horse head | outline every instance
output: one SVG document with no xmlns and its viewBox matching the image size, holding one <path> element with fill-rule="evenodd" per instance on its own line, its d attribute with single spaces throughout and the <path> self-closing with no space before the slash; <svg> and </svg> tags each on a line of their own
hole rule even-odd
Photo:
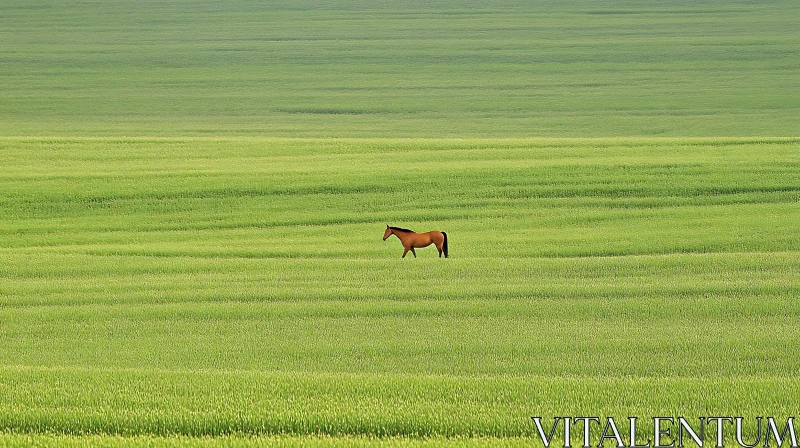
<svg viewBox="0 0 800 448">
<path fill-rule="evenodd" d="M 386 230 L 384 234 L 383 239 L 384 241 L 393 234 L 392 230 L 387 224 Z"/>
</svg>

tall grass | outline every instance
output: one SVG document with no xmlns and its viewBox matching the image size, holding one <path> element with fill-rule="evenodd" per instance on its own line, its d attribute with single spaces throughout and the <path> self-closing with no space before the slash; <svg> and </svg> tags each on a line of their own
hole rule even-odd
<svg viewBox="0 0 800 448">
<path fill-rule="evenodd" d="M 641 416 L 666 415 L 793 415 L 800 362 L 794 353 L 800 343 L 798 291 L 799 157 L 797 139 L 612 139 L 452 140 L 4 138 L 0 140 L 0 401 L 0 423 L 10 444 L 36 437 L 44 444 L 92 442 L 92 434 L 126 436 L 119 444 L 181 443 L 181 437 L 230 436 L 232 443 L 287 442 L 327 444 L 448 444 L 469 436 L 488 443 L 529 443 L 536 434 L 530 416 L 579 415 Z M 386 224 L 448 231 L 452 258 L 438 259 L 433 249 L 419 249 L 417 258 L 402 259 L 398 241 L 380 241 Z"/>
<path fill-rule="evenodd" d="M 797 416 L 800 296 L 800 152 L 797 2 L 524 2 L 242 1 L 203 1 L 7 2 L 0 6 L 0 409 L 0 444 L 11 446 L 441 446 L 529 446 L 538 442 L 530 416 L 587 415 L 625 417 L 742 415 L 752 435 L 756 416 Z M 386 224 L 449 233 L 451 259 L 438 259 L 430 248 L 402 261 L 398 240 L 380 241 Z"/>
</svg>

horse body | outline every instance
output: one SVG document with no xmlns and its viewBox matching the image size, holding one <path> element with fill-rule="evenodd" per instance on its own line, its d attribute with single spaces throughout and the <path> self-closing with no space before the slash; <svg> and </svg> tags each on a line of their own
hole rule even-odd
<svg viewBox="0 0 800 448">
<path fill-rule="evenodd" d="M 448 257 L 447 235 L 445 232 L 433 231 L 422 233 L 417 233 L 408 229 L 387 226 L 383 239 L 384 241 L 393 234 L 398 237 L 405 249 L 401 258 L 404 258 L 410 250 L 416 259 L 415 248 L 422 248 L 434 244 L 438 250 L 440 259 L 443 253 L 446 259 Z"/>
</svg>

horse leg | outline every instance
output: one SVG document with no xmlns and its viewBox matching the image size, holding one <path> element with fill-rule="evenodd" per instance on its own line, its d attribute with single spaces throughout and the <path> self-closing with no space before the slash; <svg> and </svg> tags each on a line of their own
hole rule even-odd
<svg viewBox="0 0 800 448">
<path fill-rule="evenodd" d="M 406 254 L 408 253 L 409 249 L 410 248 L 406 247 L 403 254 L 401 258 L 405 258 Z"/>
<path fill-rule="evenodd" d="M 410 249 L 415 258 L 417 257 L 415 251 L 413 247 L 410 248 Z"/>
<path fill-rule="evenodd" d="M 440 246 L 436 246 L 438 251 L 439 257 L 440 259 L 442 256 L 442 247 Z"/>
</svg>

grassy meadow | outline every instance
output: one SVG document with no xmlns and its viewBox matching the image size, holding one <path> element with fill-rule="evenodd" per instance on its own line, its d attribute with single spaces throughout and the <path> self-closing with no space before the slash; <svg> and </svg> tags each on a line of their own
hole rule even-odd
<svg viewBox="0 0 800 448">
<path fill-rule="evenodd" d="M 144 441 L 207 443 L 309 443 L 343 445 L 367 443 L 531 443 L 533 415 L 746 415 L 794 415 L 800 390 L 798 274 L 800 141 L 796 139 L 671 139 L 395 140 L 2 138 L 1 264 L 0 423 L 11 441 L 64 444 L 77 434 L 81 444 L 106 433 L 134 445 Z M 402 259 L 398 240 L 380 241 L 386 223 L 448 231 L 452 258 L 438 259 L 433 248 L 418 250 L 419 257 Z"/>
<path fill-rule="evenodd" d="M 574 1 L 431 1 L 341 0 L 335 1 L 159 0 L 72 2 L 49 0 L 8 0 L 0 8 L 0 135 L 54 136 L 231 136 L 435 138 L 560 136 L 565 137 L 656 136 L 800 136 L 800 55 L 797 1 Z"/>
<path fill-rule="evenodd" d="M 758 416 L 797 417 L 800 400 L 800 101 L 798 2 L 578 1 L 574 2 L 378 1 L 201 1 L 71 2 L 36 0 L 0 4 L 0 446 L 541 446 L 531 416 L 610 416 L 627 426 L 627 416 L 641 417 L 640 443 L 652 436 L 652 416 L 745 416 L 748 439 Z M 402 259 L 399 240 L 380 241 L 386 225 L 448 232 L 451 258 L 439 260 L 431 247 Z M 575 427 L 572 444 L 579 447 L 583 431 Z"/>
</svg>

